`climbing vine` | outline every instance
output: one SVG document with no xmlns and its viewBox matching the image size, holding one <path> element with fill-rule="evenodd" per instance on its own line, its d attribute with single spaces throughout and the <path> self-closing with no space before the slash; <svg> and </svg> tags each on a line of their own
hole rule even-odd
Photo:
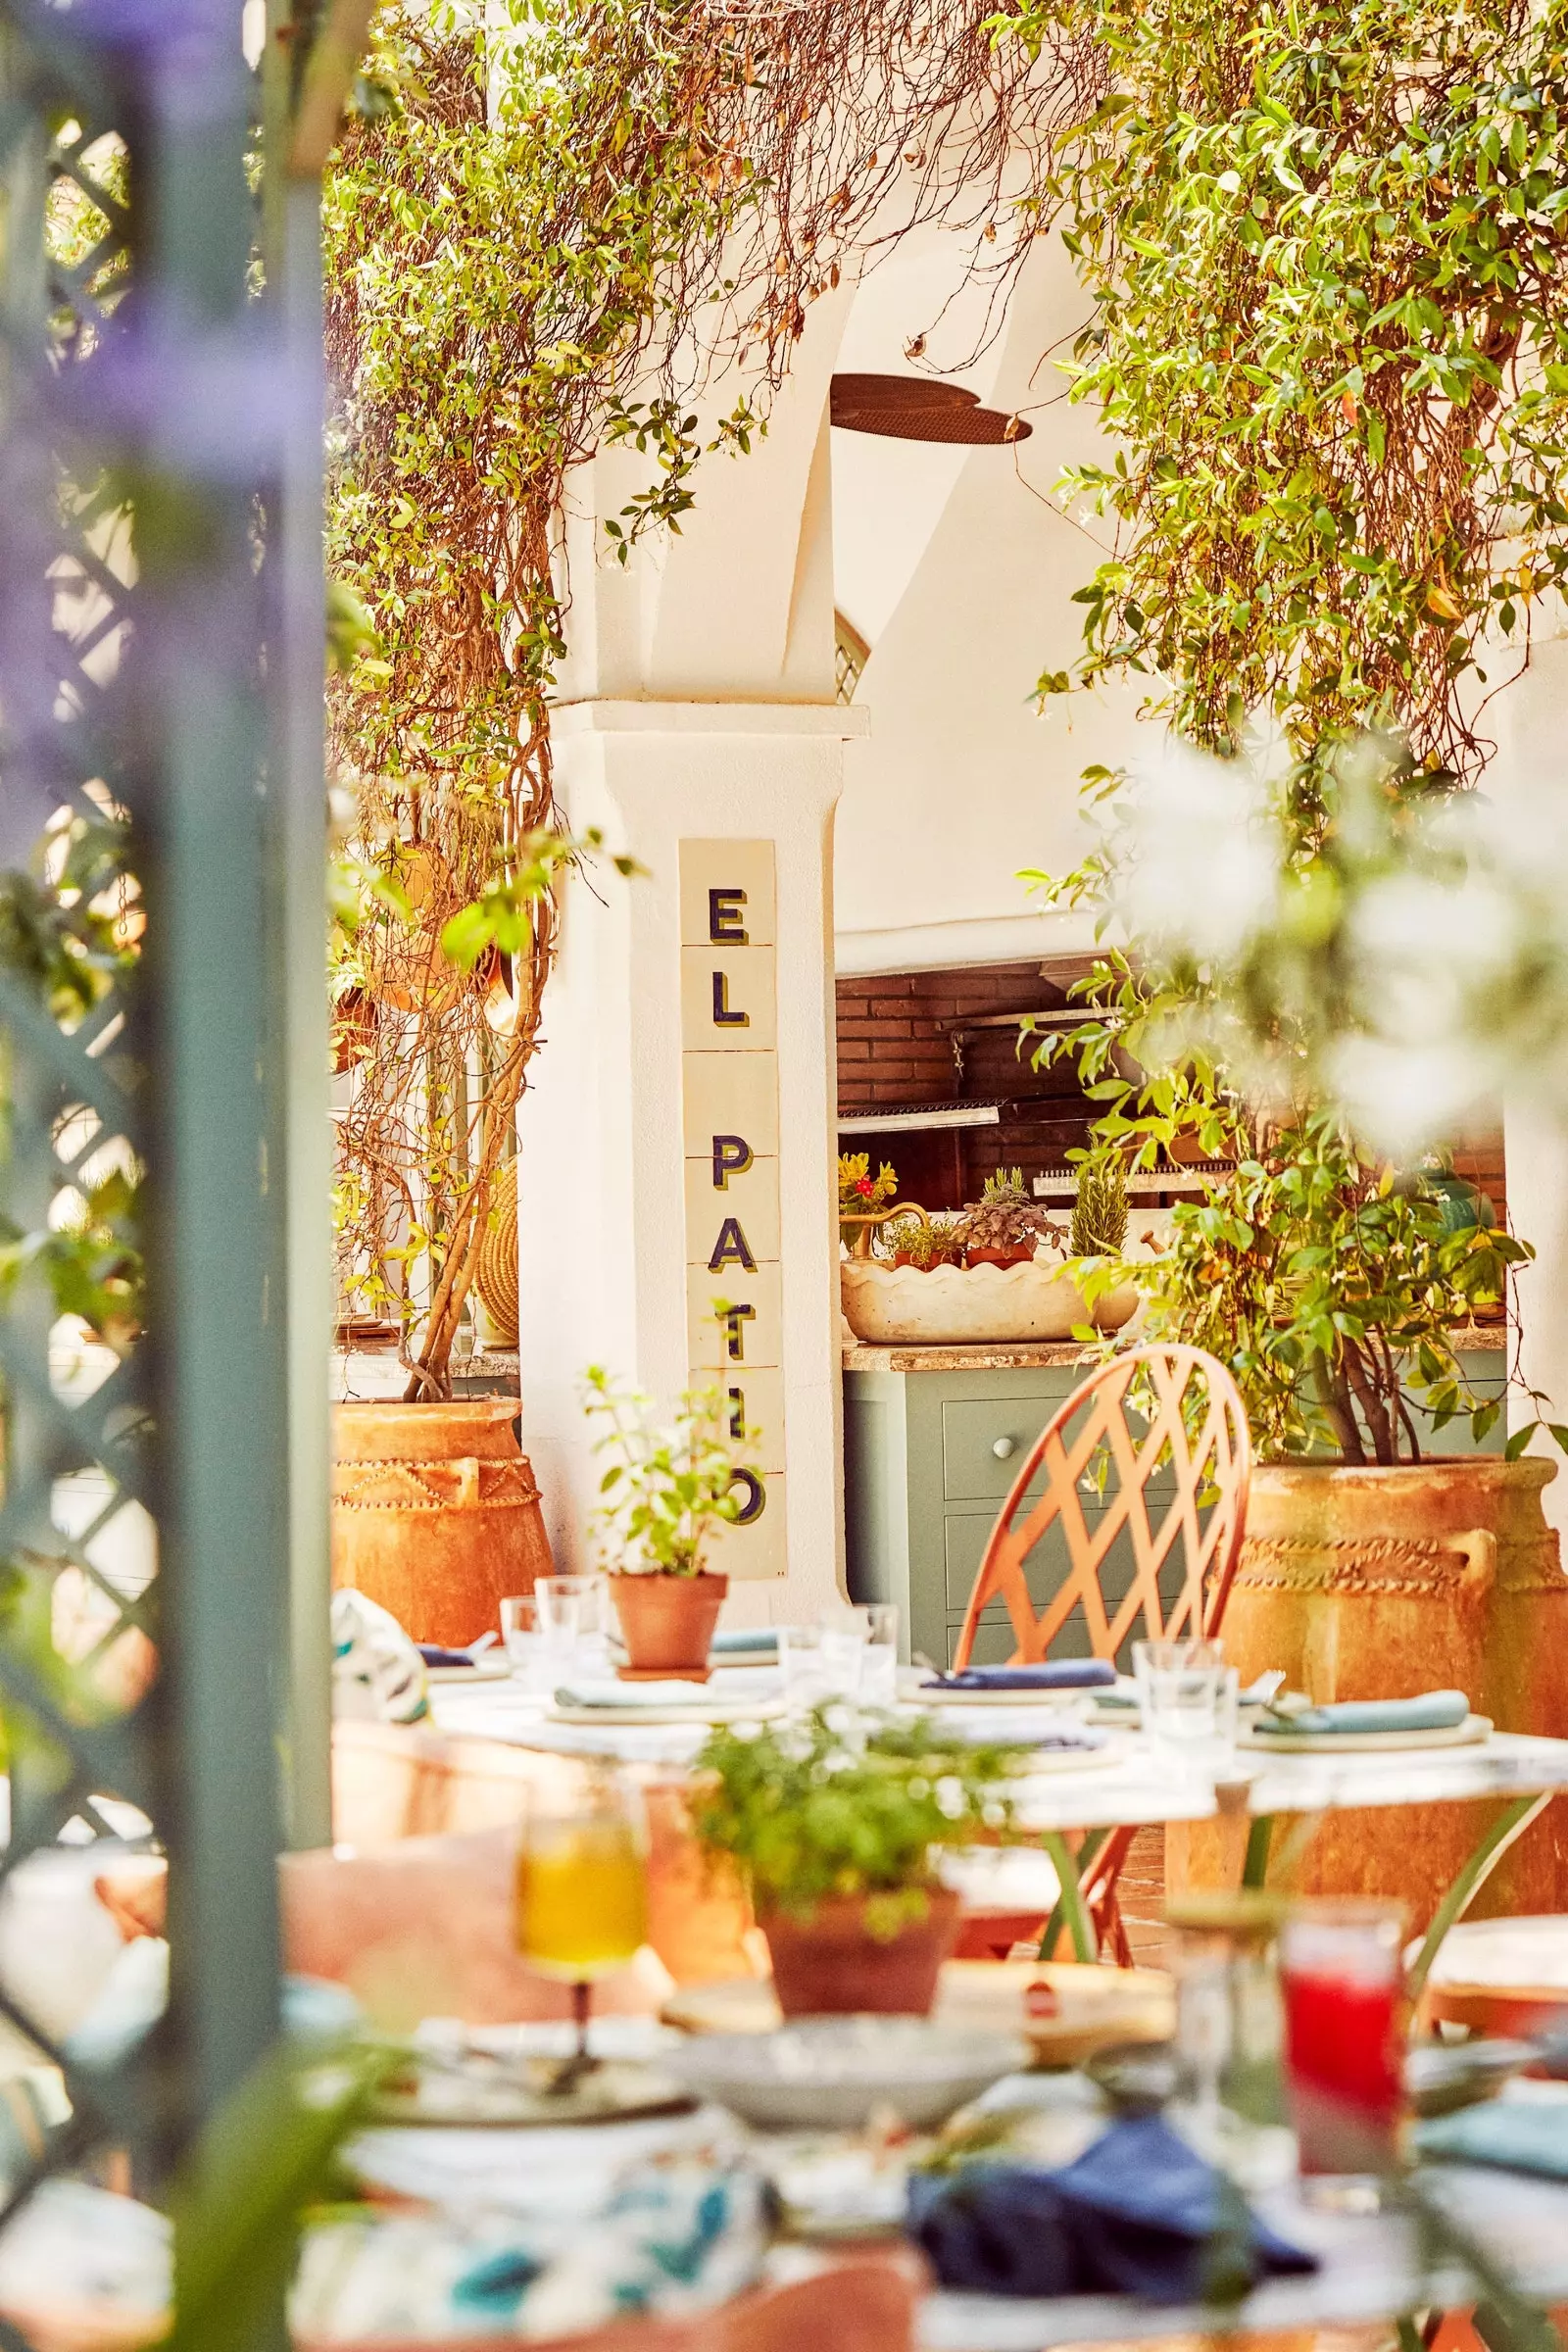
<svg viewBox="0 0 1568 2352">
<path fill-rule="evenodd" d="M 649 483 L 607 527 L 612 557 L 654 528 L 679 528 L 700 460 L 748 448 L 815 301 L 917 222 L 940 218 L 967 237 L 970 264 L 1002 299 L 1035 229 L 1028 196 L 1043 192 L 1053 138 L 1099 94 L 1099 57 L 1074 35 L 996 49 L 977 0 L 840 0 L 754 15 L 696 0 L 514 0 L 509 21 L 485 30 L 442 0 L 431 10 L 388 7 L 327 189 L 327 346 L 337 392 L 328 538 L 338 596 L 330 730 L 338 778 L 350 791 L 334 967 L 335 1054 L 356 1074 L 340 1136 L 340 1234 L 347 1294 L 398 1320 L 412 1395 L 446 1391 L 450 1351 L 483 1245 L 492 1186 L 534 1049 L 554 948 L 556 888 L 586 851 L 556 826 L 547 707 L 568 621 L 556 528 L 569 472 L 607 442 L 630 442 L 649 459 Z M 691 399 L 714 362 L 739 364 L 749 390 L 705 443 Z"/>
<path fill-rule="evenodd" d="M 1099 403 L 1117 455 L 1067 474 L 1062 489 L 1113 520 L 1116 545 L 1081 592 L 1087 647 L 1082 676 L 1141 670 L 1183 734 L 1229 750 L 1245 717 L 1264 713 L 1303 752 L 1324 735 L 1376 722 L 1404 731 L 1419 764 L 1472 777 L 1486 759 L 1485 702 L 1525 662 L 1535 612 L 1568 578 L 1568 12 L 1516 0 L 1026 0 L 999 21 L 999 38 L 1098 40 L 1108 68 L 1107 94 L 1067 145 L 1053 193 L 1090 304 L 1074 352 L 1075 396 Z M 1071 684 L 1059 670 L 1041 680 L 1048 693 Z"/>
</svg>

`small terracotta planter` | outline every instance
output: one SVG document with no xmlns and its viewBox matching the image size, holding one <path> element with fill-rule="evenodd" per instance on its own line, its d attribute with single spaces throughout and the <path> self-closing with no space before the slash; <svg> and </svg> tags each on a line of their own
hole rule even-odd
<svg viewBox="0 0 1568 2352">
<path fill-rule="evenodd" d="M 760 1910 L 758 1917 L 772 1958 L 775 1994 L 785 2016 L 866 2013 L 930 2014 L 941 1967 L 956 1941 L 959 1921 L 959 1895 L 939 1886 L 927 1890 L 927 1911 L 889 1939 L 873 1936 L 865 1923 L 866 1897 L 824 1897 L 807 1917 L 776 1910 Z"/>
<path fill-rule="evenodd" d="M 975 1248 L 964 1250 L 964 1264 L 971 1268 L 983 1265 L 992 1265 L 1004 1268 L 1033 1262 L 1035 1252 L 1032 1248 L 1007 1249 Z"/>
<path fill-rule="evenodd" d="M 727 1576 L 704 1571 L 693 1578 L 668 1574 L 612 1574 L 609 1581 L 628 1657 L 620 1678 L 637 1679 L 661 1676 L 707 1680 L 711 1638 L 728 1586 Z"/>
</svg>

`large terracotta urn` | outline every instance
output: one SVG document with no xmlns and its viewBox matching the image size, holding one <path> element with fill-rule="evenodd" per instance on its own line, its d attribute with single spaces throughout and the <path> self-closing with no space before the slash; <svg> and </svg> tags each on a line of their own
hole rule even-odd
<svg viewBox="0 0 1568 2352">
<path fill-rule="evenodd" d="M 387 1608 L 416 1642 L 462 1646 L 498 1626 L 500 1599 L 531 1591 L 536 1578 L 554 1572 L 537 1485 L 513 1430 L 518 1407 L 511 1399 L 490 1397 L 445 1402 L 354 1402 L 334 1407 L 335 1458 L 332 1526 L 333 1585 L 354 1588 Z"/>
<path fill-rule="evenodd" d="M 1227 1654 L 1246 1681 L 1272 1667 L 1317 1701 L 1405 1695 L 1436 1688 L 1459 1688 L 1499 1729 L 1568 1737 L 1568 1590 L 1556 1535 L 1544 1521 L 1541 1493 L 1557 1472 L 1552 1460 L 1476 1455 L 1383 1468 L 1322 1464 L 1259 1465 L 1252 1472 L 1245 1542 L 1221 1627 Z M 1304 1891 L 1401 1894 L 1422 1927 L 1498 1806 L 1490 1802 L 1351 1811 L 1326 1817 L 1313 1839 L 1299 1880 Z M 1503 1860 L 1475 1906 L 1477 1914 L 1568 1909 L 1568 1811 L 1555 1804 Z"/>
</svg>

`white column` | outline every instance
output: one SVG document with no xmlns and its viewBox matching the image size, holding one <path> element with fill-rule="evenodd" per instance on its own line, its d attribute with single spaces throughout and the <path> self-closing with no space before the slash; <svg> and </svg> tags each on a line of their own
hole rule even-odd
<svg viewBox="0 0 1568 2352">
<path fill-rule="evenodd" d="M 544 1033 L 520 1122 L 520 1333 L 524 1442 L 542 1486 L 559 1564 L 579 1564 L 597 1481 L 578 1391 L 583 1366 L 596 1360 L 636 1379 L 665 1406 L 689 1381 L 688 1168 L 708 1165 L 711 1138 L 695 1152 L 683 1110 L 681 844 L 772 845 L 776 1035 L 778 1226 L 776 1266 L 767 1257 L 767 1212 L 749 1238 L 763 1286 L 778 1285 L 783 1448 L 769 1365 L 747 1396 L 748 1418 L 762 1422 L 771 1517 L 785 1541 L 729 1542 L 716 1563 L 735 1577 L 729 1618 L 760 1623 L 816 1607 L 842 1586 L 842 1499 L 832 996 L 831 833 L 845 740 L 862 714 L 831 706 L 593 701 L 561 710 L 556 722 L 560 792 L 575 828 L 601 827 L 611 848 L 631 853 L 649 873 L 627 882 L 609 871 L 569 891 Z M 726 1267 L 722 1286 L 736 1298 L 741 1271 Z"/>
<path fill-rule="evenodd" d="M 558 1560 L 579 1564 L 599 1480 L 578 1388 L 590 1360 L 635 1380 L 666 1410 L 717 1338 L 702 1311 L 711 1291 L 752 1307 L 721 1369 L 760 1435 L 765 1506 L 752 1527 L 727 1531 L 714 1563 L 732 1576 L 731 1621 L 763 1623 L 816 1608 L 843 1585 L 833 992 L 832 830 L 847 736 L 861 732 L 866 713 L 835 703 L 828 384 L 849 290 L 818 302 L 765 433 L 745 458 L 706 458 L 681 531 L 648 540 L 621 566 L 604 528 L 647 481 L 648 460 L 616 447 L 572 476 L 564 532 L 568 647 L 553 727 L 561 808 L 579 834 L 593 827 L 648 869 L 646 878 L 570 883 L 564 896 L 562 951 L 519 1120 L 519 1316 L 524 1443 L 538 1473 Z M 729 1257 L 710 1276 L 731 1185 L 713 1186 L 714 1135 L 742 1138 L 754 1164 L 733 1182 L 752 1269 Z M 741 385 L 717 382 L 702 404 L 710 418 L 729 412 Z M 722 1009 L 750 1011 L 747 1027 L 713 1018 Z"/>
</svg>

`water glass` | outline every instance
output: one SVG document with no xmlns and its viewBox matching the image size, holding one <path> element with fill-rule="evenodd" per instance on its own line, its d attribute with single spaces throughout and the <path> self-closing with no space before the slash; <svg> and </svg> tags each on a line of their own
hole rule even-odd
<svg viewBox="0 0 1568 2352">
<path fill-rule="evenodd" d="M 594 1578 L 582 1576 L 562 1576 L 538 1579 L 534 1588 L 541 1646 L 552 1672 L 569 1671 L 588 1634 L 597 1627 L 597 1595 Z"/>
<path fill-rule="evenodd" d="M 503 1598 L 500 1603 L 500 1619 L 504 1645 L 513 1672 L 526 1680 L 539 1660 L 541 1644 L 537 1599 L 533 1593 Z"/>
<path fill-rule="evenodd" d="M 1250 2193 L 1287 2181 L 1296 2168 L 1296 2144 L 1287 2124 L 1282 2070 L 1282 2010 L 1275 1943 L 1281 1909 L 1278 1897 L 1260 1890 L 1191 1889 L 1167 1902 L 1166 1921 L 1178 1934 L 1172 1962 L 1177 1997 L 1175 2048 L 1181 2079 L 1174 2118 L 1183 2136 Z"/>
<path fill-rule="evenodd" d="M 823 1655 L 823 1628 L 818 1624 L 778 1628 L 778 1663 L 784 1700 L 792 1710 L 805 1710 L 824 1702 L 829 1690 Z"/>
<path fill-rule="evenodd" d="M 858 1605 L 852 1614 L 864 1625 L 865 1646 L 861 1662 L 859 1692 L 864 1703 L 875 1706 L 892 1706 L 897 1700 L 897 1675 L 899 1656 L 899 1608 L 895 1602 L 876 1602 Z"/>
<path fill-rule="evenodd" d="M 820 1629 L 820 1670 L 827 1693 L 832 1696 L 858 1697 L 861 1692 L 863 1666 L 867 1644 L 865 1624 L 858 1621 L 858 1612 L 846 1609 L 825 1616 Z"/>
<path fill-rule="evenodd" d="M 1134 1642 L 1134 1661 L 1143 1728 L 1158 1758 L 1175 1766 L 1212 1774 L 1227 1768 L 1234 1754 L 1238 1715 L 1238 1673 L 1224 1664 L 1222 1645 L 1214 1641 L 1187 1640 Z"/>
<path fill-rule="evenodd" d="M 1349 2177 L 1372 2183 L 1395 2170 L 1403 2103 L 1401 2003 L 1404 1911 L 1399 1903 L 1372 1898 L 1325 1898 L 1298 1902 L 1280 1929 L 1280 1966 L 1284 2007 L 1287 2086 L 1302 2175 Z"/>
</svg>

